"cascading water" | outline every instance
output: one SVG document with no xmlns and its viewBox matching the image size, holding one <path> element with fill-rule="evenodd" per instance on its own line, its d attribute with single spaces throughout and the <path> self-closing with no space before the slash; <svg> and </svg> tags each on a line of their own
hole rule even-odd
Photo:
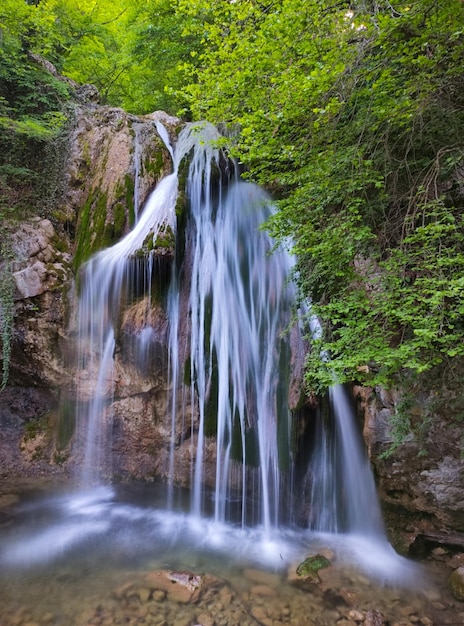
<svg viewBox="0 0 464 626">
<path fill-rule="evenodd" d="M 336 385 L 329 389 L 329 411 L 326 420 L 322 419 L 317 423 L 314 441 L 314 454 L 308 469 L 309 478 L 315 486 L 312 491 L 310 510 L 310 527 L 318 531 L 336 533 L 347 533 L 376 538 L 385 537 L 382 518 L 374 481 L 368 457 L 362 447 L 360 437 L 356 427 L 353 411 L 346 392 L 342 386 Z"/>
<path fill-rule="evenodd" d="M 105 533 L 119 549 L 130 541 L 131 550 L 147 551 L 147 536 L 160 553 L 168 546 L 181 546 L 186 552 L 196 545 L 279 567 L 300 556 L 319 535 L 344 533 L 343 550 L 348 546 L 347 536 L 365 539 L 381 551 L 375 565 L 383 577 L 396 579 L 410 574 L 386 541 L 369 463 L 359 441 L 350 407 L 340 387 L 330 390 L 335 444 L 320 421 L 316 449 L 304 467 L 311 491 L 305 529 L 302 517 L 292 526 L 295 508 L 304 509 L 301 485 L 301 459 L 295 464 L 296 447 L 288 401 L 293 347 L 290 337 L 299 331 L 292 318 L 296 292 L 290 278 L 294 261 L 284 249 L 277 249 L 261 226 L 272 213 L 272 202 L 261 189 L 234 176 L 226 177 L 219 149 L 214 144 L 218 132 L 210 125 L 189 125 L 181 132 L 173 150 L 164 127 L 157 122 L 158 132 L 166 143 L 173 160 L 173 173 L 161 180 L 149 198 L 132 231 L 116 245 L 95 255 L 81 270 L 78 313 L 79 345 L 77 436 L 81 457 L 80 483 L 100 487 L 54 501 L 50 507 L 60 511 L 54 529 L 64 540 L 59 546 L 50 545 L 48 528 L 10 548 L 3 558 L 5 562 L 31 561 L 35 552 L 37 561 L 53 558 L 66 547 Z M 112 474 L 110 444 L 113 417 L 111 411 L 119 367 L 116 359 L 123 306 L 141 293 L 149 296 L 155 277 L 156 255 L 141 252 L 150 240 L 155 248 L 157 239 L 177 235 L 176 210 L 180 165 L 189 154 L 186 194 L 188 202 L 184 247 L 177 245 L 166 298 L 169 321 L 169 371 L 170 407 L 166 419 L 166 430 L 171 433 L 166 473 L 171 480 L 166 499 L 155 508 L 128 507 L 113 501 L 116 493 L 106 486 Z M 191 441 L 191 494 L 188 514 L 179 505 L 173 485 L 177 466 L 179 422 Z M 140 324 L 134 354 L 142 360 L 153 349 L 148 296 L 145 317 Z M 214 435 L 214 458 L 209 443 Z M 181 416 L 179 407 L 189 407 Z"/>
<path fill-rule="evenodd" d="M 283 333 L 289 325 L 294 293 L 292 285 L 288 282 L 292 261 L 284 249 L 270 254 L 273 245 L 268 235 L 259 228 L 271 213 L 271 204 L 266 194 L 255 185 L 236 180 L 227 188 L 222 188 L 219 171 L 219 150 L 212 145 L 218 131 L 207 125 L 199 131 L 189 128 L 180 136 L 175 154 L 170 148 L 175 170 L 157 186 L 134 229 L 120 243 L 98 254 L 84 267 L 78 317 L 81 344 L 86 350 L 79 361 L 96 384 L 91 393 L 92 400 L 80 406 L 78 423 L 84 440 L 83 480 L 87 483 L 102 474 L 104 454 L 105 432 L 111 426 L 111 415 L 105 416 L 105 407 L 110 405 L 112 397 L 108 386 L 113 376 L 113 355 L 120 308 L 133 282 L 150 285 L 152 281 L 150 264 L 134 268 L 134 255 L 142 246 L 148 235 L 155 240 L 160 231 L 176 231 L 175 208 L 177 193 L 177 170 L 181 159 L 194 146 L 187 183 L 190 213 L 186 238 L 187 263 L 191 266 L 188 314 L 190 322 L 189 386 L 180 385 L 178 348 L 179 308 L 179 276 L 173 276 L 168 297 L 170 325 L 170 374 L 173 393 L 191 393 L 191 405 L 197 407 L 199 423 L 192 426 L 197 433 L 192 495 L 192 512 L 199 517 L 205 512 L 204 438 L 215 433 L 217 442 L 214 500 L 214 520 L 225 522 L 231 493 L 239 497 L 242 522 L 262 523 L 267 532 L 280 521 L 282 475 L 290 475 L 290 414 L 287 407 L 288 377 L 279 368 L 289 349 Z M 171 429 L 175 430 L 177 402 L 172 398 Z M 247 500 L 254 490 L 253 510 L 248 510 Z M 175 463 L 175 451 L 172 447 L 170 459 L 171 473 Z M 160 136 L 168 142 L 164 128 L 159 124 Z M 142 272 L 142 277 L 134 275 L 134 271 Z"/>
<path fill-rule="evenodd" d="M 199 177 L 191 179 L 191 205 L 192 223 L 188 246 L 193 252 L 192 283 L 190 297 L 192 334 L 190 355 L 192 378 L 198 396 L 200 419 L 194 486 L 194 513 L 201 514 L 203 473 L 201 461 L 205 432 L 213 427 L 217 438 L 217 454 L 215 488 L 215 520 L 224 521 L 231 473 L 239 464 L 241 500 L 242 524 L 247 520 L 247 495 L 251 490 L 250 481 L 254 480 L 261 495 L 255 515 L 267 531 L 279 521 L 280 482 L 283 468 L 289 466 L 290 416 L 286 403 L 288 384 L 279 355 L 284 354 L 286 342 L 283 334 L 290 321 L 293 291 L 288 282 L 291 260 L 283 250 L 270 254 L 272 244 L 267 235 L 258 229 L 271 212 L 269 200 L 262 190 L 252 184 L 235 181 L 224 198 L 220 192 L 217 207 L 205 205 L 198 183 Z"/>
<path fill-rule="evenodd" d="M 261 226 L 273 211 L 269 197 L 257 186 L 234 177 L 223 186 L 220 170 L 220 153 L 213 143 L 219 137 L 212 125 L 188 126 L 180 135 L 174 151 L 165 128 L 158 121 L 157 128 L 173 159 L 174 171 L 159 183 L 133 230 L 120 243 L 96 255 L 84 268 L 79 308 L 80 343 L 86 350 L 79 360 L 93 382 L 89 401 L 80 405 L 78 420 L 84 444 L 83 482 L 96 481 L 111 471 L 107 443 L 111 420 L 112 380 L 114 376 L 113 355 L 121 305 L 134 282 L 149 290 L 152 283 L 153 256 L 138 264 L 133 258 L 149 236 L 154 242 L 160 233 L 176 232 L 175 208 L 177 196 L 179 163 L 191 151 L 187 181 L 187 195 L 189 206 L 183 267 L 174 262 L 167 301 L 170 325 L 169 358 L 171 412 L 168 418 L 172 443 L 169 458 L 169 477 L 173 478 L 176 459 L 177 394 L 190 395 L 189 405 L 196 407 L 196 417 L 190 426 L 195 447 L 193 454 L 191 513 L 200 518 L 212 511 L 216 523 L 239 517 L 242 526 L 261 524 L 267 537 L 273 527 L 292 518 L 292 437 L 288 395 L 290 351 L 287 331 L 296 294 L 290 279 L 293 260 L 284 249 L 273 250 L 273 243 Z M 339 386 L 330 390 L 331 414 L 335 422 L 334 436 L 329 436 L 322 421 L 318 428 L 319 442 L 307 471 L 311 481 L 310 526 L 316 531 L 360 533 L 383 537 L 382 523 L 371 472 L 355 429 L 351 409 Z M 188 283 L 189 352 L 181 356 L 178 348 L 181 313 L 179 297 L 182 280 Z M 209 436 L 216 436 L 216 457 L 213 493 L 206 491 L 205 448 Z M 144 353 L 151 338 L 148 321 L 138 338 Z M 191 379 L 186 383 L 183 373 L 186 356 Z M 172 488 L 168 497 L 168 507 L 173 505 Z M 86 383 L 77 395 L 85 396 Z"/>
</svg>

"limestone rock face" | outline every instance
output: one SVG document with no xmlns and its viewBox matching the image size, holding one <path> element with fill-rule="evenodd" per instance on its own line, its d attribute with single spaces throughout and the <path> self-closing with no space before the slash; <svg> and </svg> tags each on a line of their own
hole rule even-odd
<svg viewBox="0 0 464 626">
<path fill-rule="evenodd" d="M 404 406 L 404 399 L 398 391 L 389 391 L 379 388 L 365 388 L 359 387 L 354 390 L 361 420 L 364 425 L 363 433 L 378 482 L 379 495 L 384 507 L 387 525 L 392 540 L 398 547 L 405 548 L 419 535 L 430 537 L 430 548 L 434 547 L 432 539 L 436 536 L 437 544 L 447 544 L 445 533 L 454 533 L 449 537 L 448 544 L 457 546 L 464 542 L 462 531 L 464 527 L 464 461 L 461 455 L 463 428 L 449 413 L 432 412 L 430 407 L 435 407 L 438 390 L 418 390 L 414 398 L 409 398 L 407 412 L 415 433 L 407 436 L 405 442 L 384 459 L 383 454 L 389 449 L 393 441 L 391 425 L 395 418 L 395 413 Z M 440 390 L 442 397 L 446 398 L 445 390 Z M 437 533 L 442 533 L 439 540 Z"/>
<path fill-rule="evenodd" d="M 173 141 L 180 121 L 161 112 L 143 117 L 132 116 L 119 109 L 99 106 L 87 98 L 76 109 L 75 123 L 70 135 L 67 160 L 63 165 L 63 192 L 58 205 L 53 207 L 36 207 L 36 214 L 11 227 L 15 308 L 11 348 L 9 387 L 0 396 L 0 419 L 6 420 L 15 454 L 8 453 L 10 473 L 24 474 L 26 465 L 32 467 L 39 459 L 54 468 L 56 461 L 72 470 L 75 405 L 77 342 L 78 332 L 74 315 L 79 278 L 79 267 L 91 254 L 118 241 L 130 228 L 157 181 L 172 170 L 171 157 L 157 131 L 155 122 L 161 119 Z M 170 435 L 164 434 L 159 415 L 166 413 L 168 385 L 166 378 L 167 342 L 167 319 L 162 307 L 150 307 L 151 346 L 145 360 L 146 368 L 131 365 L 131 352 L 142 349 L 139 337 L 148 303 L 141 301 L 124 313 L 115 359 L 116 395 L 114 399 L 115 467 L 125 475 L 152 477 L 162 465 L 163 446 L 168 448 Z M 61 415 L 67 423 L 57 429 L 67 432 L 60 445 L 52 441 Z M 88 390 L 89 398 L 94 384 L 90 372 Z M 146 459 L 137 468 L 137 458 Z"/>
<path fill-rule="evenodd" d="M 61 251 L 58 237 L 50 220 L 33 217 L 21 223 L 11 237 L 11 246 L 15 259 L 13 266 L 13 276 L 15 284 L 15 315 L 11 366 L 13 383 L 22 382 L 26 386 L 61 386 L 70 378 L 63 361 L 62 345 L 65 333 L 67 310 L 67 299 L 66 294 L 72 279 L 71 263 L 71 254 Z"/>
</svg>

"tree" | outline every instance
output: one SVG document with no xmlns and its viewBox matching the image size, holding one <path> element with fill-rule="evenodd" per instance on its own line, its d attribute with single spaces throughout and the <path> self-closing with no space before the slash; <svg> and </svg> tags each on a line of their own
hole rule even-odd
<svg viewBox="0 0 464 626">
<path fill-rule="evenodd" d="M 190 81 L 185 90 L 195 115 L 229 125 L 231 150 L 249 166 L 249 176 L 272 189 L 278 199 L 280 211 L 269 225 L 274 236 L 289 243 L 298 258 L 297 273 L 303 296 L 310 299 L 324 330 L 308 358 L 307 383 L 315 391 L 336 380 L 360 380 L 387 383 L 397 376 L 423 372 L 446 359 L 464 355 L 463 303 L 460 293 L 463 281 L 462 162 L 464 151 L 463 29 L 464 5 L 458 0 L 452 0 L 441 7 L 431 0 L 407 2 L 341 3 L 296 0 L 216 2 L 184 1 L 179 7 L 205 42 L 196 66 L 185 68 Z M 320 350 L 331 355 L 328 361 L 320 359 Z"/>
</svg>

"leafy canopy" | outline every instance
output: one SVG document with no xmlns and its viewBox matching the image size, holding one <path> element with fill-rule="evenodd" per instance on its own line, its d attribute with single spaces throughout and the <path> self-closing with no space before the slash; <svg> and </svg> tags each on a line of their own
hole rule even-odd
<svg viewBox="0 0 464 626">
<path fill-rule="evenodd" d="M 359 379 L 383 383 L 404 372 L 420 373 L 445 360 L 464 355 L 463 280 L 463 205 L 462 170 L 464 151 L 464 4 L 458 0 L 441 3 L 425 0 L 406 2 L 330 2 L 308 0 L 234 1 L 180 0 L 179 9 L 204 44 L 198 59 L 183 68 L 188 82 L 184 90 L 195 116 L 228 124 L 232 151 L 249 166 L 249 176 L 271 188 L 279 199 L 280 211 L 270 224 L 271 231 L 298 255 L 298 276 L 303 296 L 309 298 L 324 330 L 308 358 L 307 383 L 315 391 L 333 382 Z M 331 355 L 328 363 L 319 359 L 321 349 Z"/>
</svg>

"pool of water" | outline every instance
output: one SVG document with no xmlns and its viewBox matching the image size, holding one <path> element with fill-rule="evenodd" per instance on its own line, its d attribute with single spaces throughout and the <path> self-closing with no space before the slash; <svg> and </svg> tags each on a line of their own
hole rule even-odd
<svg viewBox="0 0 464 626">
<path fill-rule="evenodd" d="M 194 518 L 185 511 L 189 495 L 178 493 L 176 510 L 167 511 L 162 507 L 167 498 L 163 488 L 152 485 L 125 485 L 82 490 L 61 489 L 4 493 L 0 500 L 0 622 L 2 626 L 82 625 L 91 626 L 117 624 L 168 626 L 246 626 L 254 624 L 271 625 L 348 626 L 383 615 L 385 624 L 402 626 L 412 624 L 464 624 L 464 606 L 451 598 L 442 583 L 447 572 L 400 558 L 386 542 L 363 537 L 322 535 L 295 528 L 277 529 L 268 533 L 259 527 L 244 529 L 237 525 L 215 523 L 213 519 Z M 319 571 L 319 581 L 305 581 L 296 575 L 296 565 L 312 554 L 324 554 L 332 565 Z M 174 594 L 182 586 L 186 579 L 188 593 Z"/>
</svg>

